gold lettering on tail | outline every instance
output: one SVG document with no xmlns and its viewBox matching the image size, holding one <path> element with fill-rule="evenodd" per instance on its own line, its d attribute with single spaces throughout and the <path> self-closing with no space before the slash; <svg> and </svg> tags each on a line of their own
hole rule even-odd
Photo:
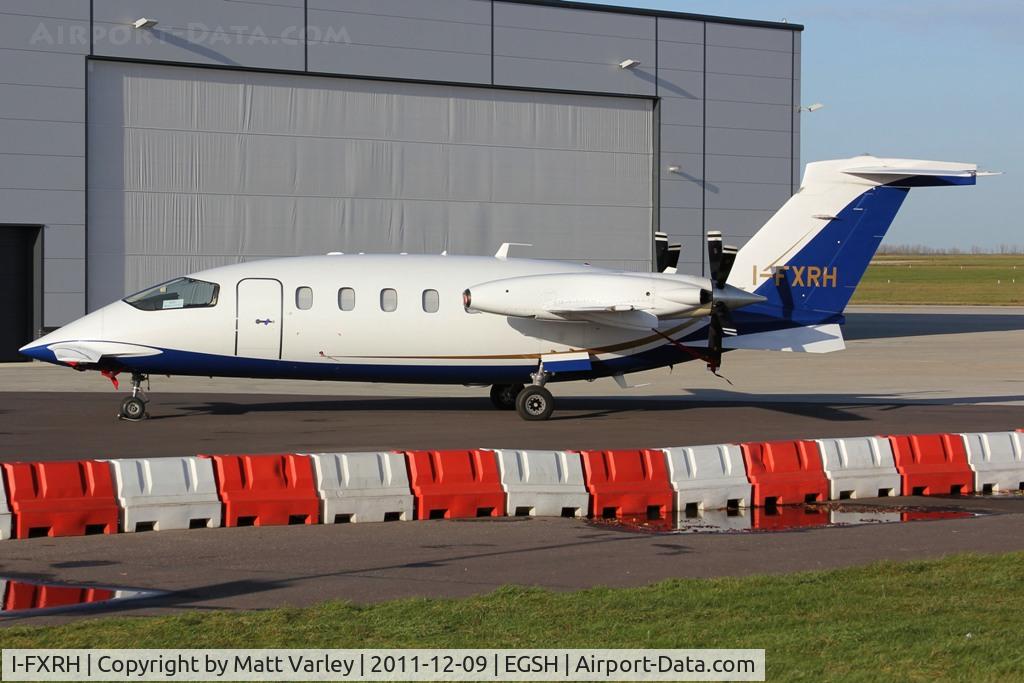
<svg viewBox="0 0 1024 683">
<path fill-rule="evenodd" d="M 760 269 L 754 264 L 753 269 L 753 276 L 755 285 L 762 280 L 773 280 L 776 286 L 780 287 L 787 282 L 786 271 L 792 272 L 793 276 L 790 285 L 794 287 L 812 287 L 833 288 L 838 287 L 838 267 L 802 266 L 781 266 L 768 269 Z"/>
</svg>

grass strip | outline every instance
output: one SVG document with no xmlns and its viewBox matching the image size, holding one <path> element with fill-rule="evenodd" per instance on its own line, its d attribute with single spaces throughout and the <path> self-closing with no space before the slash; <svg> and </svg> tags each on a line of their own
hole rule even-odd
<svg viewBox="0 0 1024 683">
<path fill-rule="evenodd" d="M 568 593 L 509 586 L 491 594 L 467 599 L 411 599 L 366 606 L 331 601 L 308 609 L 288 608 L 254 612 L 189 612 L 171 616 L 85 619 L 64 626 L 0 629 L 0 647 L 125 648 L 258 648 L 262 647 L 345 648 L 459 647 L 766 648 L 769 680 L 927 681 L 940 680 L 1020 680 L 1024 664 L 1024 552 L 994 556 L 958 555 L 939 560 L 876 564 L 839 570 L 736 578 L 672 580 L 637 589 L 594 589 Z"/>
<path fill-rule="evenodd" d="M 865 274 L 852 299 L 852 304 L 918 304 L 987 305 L 1024 305 L 1024 255 L 883 255 L 875 257 Z"/>
</svg>

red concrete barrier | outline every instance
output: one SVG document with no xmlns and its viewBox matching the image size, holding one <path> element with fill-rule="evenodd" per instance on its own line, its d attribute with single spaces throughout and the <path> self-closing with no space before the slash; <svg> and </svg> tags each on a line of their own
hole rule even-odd
<svg viewBox="0 0 1024 683">
<path fill-rule="evenodd" d="M 109 463 L 92 460 L 33 463 L 3 463 L 3 471 L 6 478 L 10 507 L 14 517 L 14 537 L 23 539 L 38 536 L 78 536 L 93 533 L 113 534 L 118 532 L 118 508 Z"/>
<path fill-rule="evenodd" d="M 794 504 L 827 500 L 829 496 L 829 486 L 816 441 L 802 440 L 794 441 L 750 442 L 741 444 L 748 478 L 753 486 L 753 505 L 758 506 Z"/>
<path fill-rule="evenodd" d="M 668 518 L 672 514 L 675 494 L 669 478 L 666 454 L 661 450 L 643 450 L 581 451 L 586 485 L 591 497 L 590 516 L 619 518 L 642 515 L 650 519 Z"/>
<path fill-rule="evenodd" d="M 963 439 L 959 434 L 932 434 L 928 435 L 893 435 L 888 437 L 893 449 L 896 467 L 902 478 L 902 495 L 939 495 L 963 493 L 972 493 L 974 489 L 974 474 L 969 464 Z"/>
<path fill-rule="evenodd" d="M 793 529 L 826 526 L 830 524 L 831 516 L 827 509 L 820 509 L 814 506 L 794 505 L 788 505 L 768 508 L 762 507 L 756 507 L 752 509 L 752 528 L 757 530 L 778 531 Z"/>
<path fill-rule="evenodd" d="M 116 593 L 112 590 L 97 588 L 86 588 L 74 586 L 51 586 L 34 584 L 17 581 L 9 581 L 6 594 L 3 602 L 5 611 L 13 611 L 35 609 L 45 609 L 62 607 L 106 601 L 114 598 Z"/>
<path fill-rule="evenodd" d="M 505 493 L 502 486 L 495 452 L 487 450 L 405 451 L 411 488 L 414 495 L 414 517 L 420 520 L 503 516 L 505 509 Z"/>
<path fill-rule="evenodd" d="M 218 494 L 224 507 L 224 523 L 225 527 L 301 524 L 309 525 L 318 523 L 320 502 L 316 492 L 311 459 L 307 456 L 292 454 L 273 454 L 269 455 L 224 455 L 202 456 L 213 459 Z"/>
</svg>

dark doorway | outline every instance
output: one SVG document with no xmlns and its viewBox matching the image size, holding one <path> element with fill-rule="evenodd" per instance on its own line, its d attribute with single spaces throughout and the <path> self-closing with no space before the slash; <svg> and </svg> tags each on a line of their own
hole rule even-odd
<svg viewBox="0 0 1024 683">
<path fill-rule="evenodd" d="M 35 339 L 34 332 L 41 323 L 41 226 L 22 226 L 0 225 L 0 362 L 23 361 L 32 360 L 19 354 L 17 349 Z"/>
</svg>

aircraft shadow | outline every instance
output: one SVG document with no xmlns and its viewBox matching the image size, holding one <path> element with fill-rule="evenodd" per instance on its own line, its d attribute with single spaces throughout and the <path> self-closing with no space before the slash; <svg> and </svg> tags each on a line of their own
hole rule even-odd
<svg viewBox="0 0 1024 683">
<path fill-rule="evenodd" d="M 882 313 L 847 311 L 844 329 L 844 337 L 848 340 L 873 339 L 989 332 L 1024 331 L 1024 315 L 998 312 L 961 314 L 915 313 Z"/>
<path fill-rule="evenodd" d="M 557 410 L 551 421 L 589 419 L 626 413 L 679 412 L 709 408 L 731 409 L 756 408 L 831 421 L 861 421 L 871 419 L 850 410 L 865 406 L 877 406 L 886 411 L 919 406 L 978 405 L 1024 401 L 1024 395 L 976 396 L 954 398 L 895 398 L 854 394 L 826 394 L 792 395 L 775 398 L 715 389 L 694 389 L 677 396 L 558 397 L 556 388 Z M 239 416 L 252 414 L 303 413 L 313 417 L 315 413 L 330 413 L 339 415 L 381 412 L 409 412 L 480 413 L 516 417 L 511 413 L 498 413 L 486 398 L 461 397 L 321 398 L 305 399 L 288 397 L 264 401 L 252 401 L 246 397 L 240 397 L 238 402 L 221 400 L 199 401 L 179 405 L 169 404 L 181 412 L 154 415 L 149 420 L 173 420 L 201 415 L 224 416 Z"/>
</svg>

